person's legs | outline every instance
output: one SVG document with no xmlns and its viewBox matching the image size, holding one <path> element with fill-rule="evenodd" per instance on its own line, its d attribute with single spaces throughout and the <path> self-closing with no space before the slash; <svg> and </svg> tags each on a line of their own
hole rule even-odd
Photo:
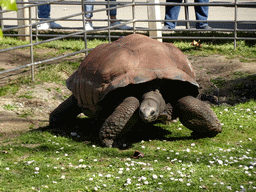
<svg viewBox="0 0 256 192">
<path fill-rule="evenodd" d="M 113 9 L 109 11 L 110 15 L 110 19 L 113 19 L 113 22 L 112 20 L 110 26 L 120 25 L 121 23 L 117 20 L 116 16 L 117 14 L 117 10 L 115 9 Z M 124 25 L 116 27 L 116 29 L 124 30 L 128 30 L 132 29 L 132 28 L 126 25 Z M 116 7 L 116 5 L 110 5 L 110 9 L 112 7 Z M 110 1 L 117 1 L 115 0 L 109 0 Z M 106 8 L 108 8 L 108 5 L 106 5 Z M 107 10 L 107 14 L 108 16 L 108 12 Z M 105 0 L 105 1 L 109 1 L 107 0 Z"/>
<path fill-rule="evenodd" d="M 50 14 L 51 8 L 50 4 L 46 4 L 44 5 L 38 6 L 38 17 L 42 19 L 49 18 L 50 18 Z M 58 24 L 54 22 L 50 22 L 52 23 L 45 23 L 38 25 L 38 29 L 46 30 L 50 28 L 57 29 L 61 28 L 61 25 Z"/>
<path fill-rule="evenodd" d="M 177 20 L 178 18 L 178 17 L 180 10 L 180 6 L 166 6 L 165 17 L 166 20 Z M 164 25 L 167 26 L 169 27 L 167 28 L 174 29 L 176 27 L 177 23 L 178 22 L 165 22 Z M 181 0 L 166 0 L 166 2 L 175 2 L 180 3 L 183 1 Z"/>
<path fill-rule="evenodd" d="M 46 4 L 44 5 L 38 6 L 38 17 L 41 18 L 49 18 L 50 17 L 50 13 L 51 7 L 50 9 L 50 4 Z"/>
<path fill-rule="evenodd" d="M 109 11 L 110 13 L 110 17 L 113 17 L 111 18 L 116 19 L 117 11 L 116 9 L 112 9 L 112 10 L 107 11 L 106 10 L 107 16 Z M 109 8 L 116 7 L 116 5 L 110 5 L 110 7 Z M 117 1 L 115 0 L 109 0 L 110 1 Z M 106 4 L 106 8 L 108 8 L 108 4 L 107 6 Z M 105 0 L 105 1 L 109 1 L 107 0 Z M 114 20 L 113 22 L 115 22 Z"/>
<path fill-rule="evenodd" d="M 203 20 L 207 21 L 208 17 L 209 10 L 209 6 L 195 6 L 194 8 L 195 10 L 196 20 Z M 199 22 L 197 23 L 196 24 L 196 28 L 198 29 L 208 27 L 208 23 L 206 22 Z M 204 3 L 209 3 L 209 0 L 194 0 L 195 2 Z"/>
<path fill-rule="evenodd" d="M 93 15 L 93 13 L 86 13 L 85 15 L 86 19 L 90 19 L 85 23 L 85 29 L 88 30 L 93 30 L 92 22 L 91 19 Z M 84 7 L 84 11 L 93 11 L 94 9 L 94 5 L 85 5 Z M 96 0 L 86 0 L 92 2 Z"/>
<path fill-rule="evenodd" d="M 94 9 L 94 5 L 85 5 L 84 7 L 84 11 L 93 11 Z M 86 16 L 86 18 L 89 18 L 87 19 L 92 18 L 93 14 L 94 13 L 88 13 L 84 16 Z M 96 1 L 94 0 L 86 0 L 90 2 Z"/>
</svg>

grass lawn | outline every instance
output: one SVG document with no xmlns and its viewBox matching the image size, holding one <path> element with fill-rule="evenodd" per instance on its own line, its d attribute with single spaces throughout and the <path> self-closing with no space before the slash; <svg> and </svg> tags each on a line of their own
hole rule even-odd
<svg viewBox="0 0 256 192">
<path fill-rule="evenodd" d="M 256 191 L 256 147 L 255 143 L 256 139 L 255 131 L 256 117 L 256 105 L 255 100 L 251 102 L 230 107 L 221 106 L 213 108 L 221 122 L 223 126 L 223 132 L 214 138 L 208 138 L 196 140 L 189 139 L 189 140 L 164 141 L 156 140 L 143 141 L 134 144 L 131 148 L 121 151 L 117 149 L 107 148 L 103 148 L 99 146 L 76 141 L 72 138 L 79 136 L 73 133 L 68 137 L 55 136 L 47 132 L 32 132 L 26 133 L 17 138 L 5 140 L 0 148 L 1 153 L 0 164 L 0 191 L 114 191 L 230 191 Z M 179 121 L 168 126 L 163 127 L 173 132 L 165 137 L 176 137 L 187 136 L 191 133 Z M 132 159 L 131 156 L 136 149 L 144 153 L 145 157 L 140 159 Z"/>
<path fill-rule="evenodd" d="M 0 146 L 0 191 L 8 192 L 45 191 L 73 191 L 77 192 L 82 191 L 176 191 L 184 192 L 189 191 L 256 191 L 256 102 L 252 99 L 250 102 L 229 106 L 224 105 L 212 107 L 222 124 L 223 132 L 212 138 L 197 139 L 178 139 L 190 135 L 191 131 L 186 128 L 179 122 L 168 125 L 159 124 L 162 128 L 171 131 L 171 135 L 165 135 L 166 140 L 147 140 L 135 143 L 128 149 L 122 150 L 111 148 L 104 148 L 92 142 L 84 142 L 77 133 L 73 132 L 65 137 L 52 134 L 48 132 L 31 131 L 14 138 L 8 138 L 1 141 Z M 80 62 L 71 62 L 60 65 L 45 67 L 36 73 L 36 81 L 32 83 L 25 77 L 19 78 L 15 83 L 0 87 L 0 97 L 16 93 L 21 84 L 36 84 L 48 81 L 53 81 L 59 83 L 64 83 L 65 79 L 58 77 L 56 71 L 62 70 L 72 73 Z M 41 45 L 41 48 L 50 48 L 74 51 L 81 49 L 83 42 L 75 40 L 73 41 L 60 41 L 51 44 Z M 243 59 L 251 59 L 256 52 L 255 47 L 248 49 L 247 45 L 241 41 L 239 50 L 231 52 L 239 57 L 241 51 L 244 52 Z M 216 50 L 213 45 L 205 43 L 205 51 L 201 50 L 197 51 L 191 50 L 191 53 L 201 55 L 216 54 Z M 0 44 L 1 48 L 13 45 L 18 45 L 22 42 L 5 37 Z M 222 53 L 227 55 L 231 46 L 227 43 L 227 46 L 220 46 L 218 54 Z M 131 157 L 136 149 L 146 155 L 138 160 Z M 176 42 L 177 46 L 188 52 L 189 43 Z M 89 46 L 94 47 L 101 42 L 96 41 Z M 13 111 L 13 106 L 5 105 Z M 26 93 L 23 97 L 30 97 Z M 215 52 L 210 52 L 211 48 Z"/>
</svg>

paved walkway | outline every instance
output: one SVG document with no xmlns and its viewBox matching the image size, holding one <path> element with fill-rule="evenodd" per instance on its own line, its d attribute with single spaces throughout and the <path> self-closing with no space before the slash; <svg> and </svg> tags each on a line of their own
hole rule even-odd
<svg viewBox="0 0 256 192">
<path fill-rule="evenodd" d="M 256 29 L 256 22 L 251 21 L 256 20 L 256 5 L 253 7 L 245 7 L 239 8 L 237 16 L 238 20 L 248 21 L 238 25 L 238 28 L 243 29 Z M 233 21 L 235 16 L 234 12 L 234 8 L 230 7 L 225 7 L 213 6 L 215 7 L 210 7 L 208 20 L 214 20 L 218 21 L 223 20 L 228 20 Z M 81 12 L 81 6 L 75 5 L 51 5 L 51 18 L 58 18 L 62 16 L 67 16 L 72 14 Z M 132 19 L 132 7 L 125 7 L 117 10 L 117 18 L 127 20 Z M 137 6 L 135 9 L 135 19 L 148 19 L 147 12 L 147 6 Z M 65 28 L 82 28 L 82 21 L 58 21 L 57 23 L 61 24 Z M 229 23 L 211 23 L 210 26 L 214 28 L 231 29 L 233 28 L 233 24 Z M 107 12 L 104 11 L 100 12 L 94 13 L 93 19 L 107 19 L 106 13 Z M 107 26 L 107 22 L 102 22 L 94 21 L 93 24 L 94 28 Z M 189 7 L 189 16 L 191 20 L 195 20 L 194 7 Z M 146 22 L 138 22 L 135 27 L 139 27 L 148 28 L 148 23 Z M 17 17 L 17 15 L 14 11 L 10 13 L 5 13 L 4 16 L 5 18 L 12 17 Z M 179 16 L 180 21 L 185 19 L 184 9 L 182 6 Z M 6 20 L 3 25 L 17 25 L 17 21 L 10 21 Z M 165 6 L 161 6 L 161 18 L 164 19 L 165 15 Z M 210 2 L 234 2 L 234 0 L 210 0 Z M 93 7 L 95 10 L 104 8 L 105 6 L 101 5 L 97 5 Z M 181 24 L 178 24 L 177 29 L 181 28 L 185 28 L 185 23 Z M 250 0 L 240 0 L 237 2 L 253 2 Z M 126 2 L 130 0 L 116 0 L 120 2 Z M 193 0 L 188 0 L 189 4 L 195 1 Z M 35 15 L 35 11 L 33 11 L 32 17 L 36 16 Z M 140 2 L 146 2 L 146 0 L 140 0 Z M 165 2 L 165 0 L 160 0 L 160 2 Z M 96 0 L 96 2 L 103 1 L 101 0 Z M 82 17 L 76 17 L 77 20 Z M 130 23 L 129 26 L 133 26 Z"/>
</svg>

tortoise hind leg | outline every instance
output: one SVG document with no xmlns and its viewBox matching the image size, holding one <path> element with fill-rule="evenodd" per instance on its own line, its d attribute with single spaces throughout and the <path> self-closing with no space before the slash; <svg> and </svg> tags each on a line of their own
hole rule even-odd
<svg viewBox="0 0 256 192">
<path fill-rule="evenodd" d="M 178 110 L 179 120 L 180 118 L 181 123 L 189 129 L 193 131 L 192 136 L 201 138 L 204 137 L 213 137 L 217 135 L 218 133 L 222 132 L 221 127 L 220 121 L 218 119 L 216 115 L 209 106 L 209 105 L 191 96 L 187 96 L 178 100 L 176 105 Z"/>
<path fill-rule="evenodd" d="M 73 121 L 82 111 L 80 107 L 79 107 L 76 99 L 73 94 L 70 97 L 63 102 L 52 112 L 51 113 L 49 119 L 49 126 L 54 127 L 60 127 L 68 124 L 69 123 L 73 123 Z"/>
<path fill-rule="evenodd" d="M 140 104 L 138 99 L 134 97 L 126 97 L 128 98 L 124 99 L 122 103 L 118 105 L 118 106 L 114 111 L 106 120 L 102 126 L 100 132 L 99 137 L 100 135 L 100 139 L 105 146 L 110 147 L 115 147 L 115 145 L 114 140 L 119 136 L 121 132 L 125 131 L 125 129 L 130 129 L 131 127 L 135 122 L 131 122 L 132 120 L 136 121 L 136 119 L 137 118 L 133 117 L 137 115 L 133 113 L 136 111 Z"/>
</svg>

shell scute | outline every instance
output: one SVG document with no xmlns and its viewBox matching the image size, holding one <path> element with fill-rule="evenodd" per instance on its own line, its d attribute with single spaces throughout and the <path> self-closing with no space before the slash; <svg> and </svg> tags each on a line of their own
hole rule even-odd
<svg viewBox="0 0 256 192">
<path fill-rule="evenodd" d="M 80 107 L 89 109 L 93 112 L 98 111 L 98 102 L 102 100 L 110 92 L 115 89 L 126 86 L 130 84 L 138 84 L 150 81 L 156 79 L 164 79 L 185 81 L 191 83 L 197 89 L 198 85 L 195 79 L 195 74 L 186 56 L 175 46 L 169 43 L 162 43 L 144 35 L 132 34 L 119 39 L 118 40 L 108 44 L 102 44 L 93 49 L 83 61 L 76 72 L 69 77 L 66 82 L 68 87 L 77 99 Z"/>
</svg>

